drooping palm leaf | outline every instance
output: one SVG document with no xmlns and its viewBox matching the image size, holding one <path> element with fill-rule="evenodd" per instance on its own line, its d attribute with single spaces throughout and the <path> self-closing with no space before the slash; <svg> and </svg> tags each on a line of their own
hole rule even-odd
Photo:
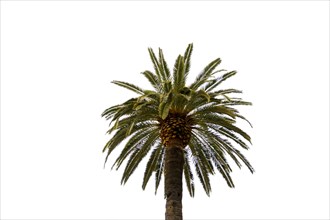
<svg viewBox="0 0 330 220">
<path fill-rule="evenodd" d="M 194 179 L 194 177 L 192 171 L 191 164 L 188 152 L 186 150 L 184 157 L 184 175 L 188 191 L 191 197 L 193 197 L 195 192 Z"/>
<path fill-rule="evenodd" d="M 157 169 L 157 164 L 159 160 L 160 162 L 162 155 L 162 146 L 160 142 L 159 144 L 157 144 L 152 153 L 147 164 L 143 180 L 142 188 L 145 189 L 146 186 L 153 172 L 155 172 Z"/>
<path fill-rule="evenodd" d="M 163 147 L 160 155 L 159 157 L 159 161 L 158 159 L 155 170 L 155 194 L 156 194 L 162 177 L 164 170 L 164 160 L 165 150 Z"/>
<path fill-rule="evenodd" d="M 131 158 L 130 158 L 124 171 L 122 179 L 122 183 L 126 183 L 129 178 L 141 161 L 147 154 L 151 148 L 159 137 L 158 132 L 155 128 L 154 130 L 150 131 L 150 133 L 141 140 L 139 144 L 142 146 L 140 148 L 140 146 L 134 149 L 138 149 L 133 153 L 135 154 L 131 154 Z"/>
</svg>

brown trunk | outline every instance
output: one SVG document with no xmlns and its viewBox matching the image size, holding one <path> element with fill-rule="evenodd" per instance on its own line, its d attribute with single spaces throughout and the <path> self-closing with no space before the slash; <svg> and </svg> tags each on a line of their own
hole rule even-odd
<svg viewBox="0 0 330 220">
<path fill-rule="evenodd" d="M 176 143 L 172 140 L 171 143 L 166 146 L 165 153 L 165 189 L 166 203 L 166 207 L 165 220 L 182 220 L 182 178 L 183 174 L 184 156 L 183 149 L 180 147 L 181 143 Z"/>
</svg>

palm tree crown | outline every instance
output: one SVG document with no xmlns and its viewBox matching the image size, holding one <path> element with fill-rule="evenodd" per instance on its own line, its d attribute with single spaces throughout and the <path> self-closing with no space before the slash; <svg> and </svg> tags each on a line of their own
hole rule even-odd
<svg viewBox="0 0 330 220">
<path fill-rule="evenodd" d="M 183 150 L 183 172 L 187 188 L 191 196 L 194 196 L 194 170 L 208 196 L 211 190 L 209 175 L 218 170 L 226 181 L 229 187 L 235 187 L 230 174 L 232 170 L 227 160 L 228 155 L 240 168 L 242 161 L 253 174 L 254 170 L 247 160 L 235 146 L 239 146 L 247 150 L 251 140 L 250 136 L 236 125 L 236 120 L 239 118 L 249 122 L 233 107 L 239 105 L 250 105 L 252 104 L 230 95 L 243 92 L 235 89 L 216 89 L 223 81 L 236 74 L 236 71 L 215 70 L 221 61 L 219 57 L 207 65 L 190 85 L 186 85 L 186 81 L 190 68 L 190 61 L 193 45 L 189 44 L 184 54 L 177 57 L 172 75 L 168 67 L 161 49 L 157 58 L 151 48 L 148 49 L 150 57 L 154 66 L 154 72 L 146 70 L 141 74 L 146 77 L 152 86 L 154 90 L 146 90 L 130 83 L 119 81 L 113 81 L 112 83 L 133 91 L 139 95 L 118 105 L 113 106 L 105 110 L 102 114 L 107 120 L 111 120 L 108 132 L 112 137 L 106 144 L 102 152 L 107 151 L 106 161 L 111 153 L 123 140 L 128 139 L 119 156 L 112 165 L 117 169 L 128 159 L 121 181 L 124 185 L 145 156 L 149 156 L 142 183 L 142 188 L 145 188 L 151 176 L 155 173 L 155 189 L 157 190 L 164 172 L 165 152 L 166 147 L 176 140 L 176 145 Z"/>
</svg>

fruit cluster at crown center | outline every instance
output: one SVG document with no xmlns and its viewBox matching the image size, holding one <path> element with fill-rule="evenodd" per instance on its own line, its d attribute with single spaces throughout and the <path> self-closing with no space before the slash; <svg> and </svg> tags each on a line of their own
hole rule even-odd
<svg viewBox="0 0 330 220">
<path fill-rule="evenodd" d="M 164 146 L 168 146 L 169 141 L 176 139 L 181 141 L 183 146 L 180 147 L 184 147 L 189 143 L 191 135 L 191 128 L 186 117 L 186 116 L 183 115 L 170 113 L 165 120 L 162 120 L 160 124 L 161 124 L 161 128 L 160 135 L 162 142 Z"/>
</svg>

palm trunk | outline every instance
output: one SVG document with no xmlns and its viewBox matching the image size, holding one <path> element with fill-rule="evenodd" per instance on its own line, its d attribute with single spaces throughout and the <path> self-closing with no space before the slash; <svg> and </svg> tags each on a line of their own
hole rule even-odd
<svg viewBox="0 0 330 220">
<path fill-rule="evenodd" d="M 179 147 L 180 145 L 173 143 L 166 146 L 165 155 L 165 189 L 166 203 L 166 207 L 165 220 L 182 220 L 182 178 L 183 174 L 184 156 L 183 149 Z"/>
</svg>

